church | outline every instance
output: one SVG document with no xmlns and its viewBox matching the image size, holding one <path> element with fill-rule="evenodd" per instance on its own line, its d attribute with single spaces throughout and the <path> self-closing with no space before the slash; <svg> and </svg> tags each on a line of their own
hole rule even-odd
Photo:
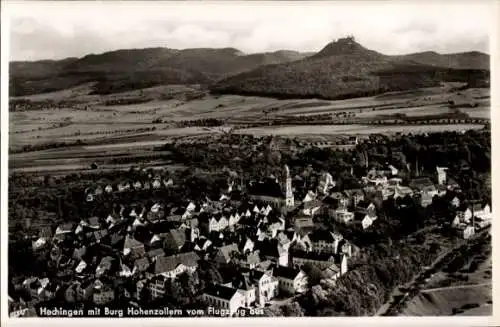
<svg viewBox="0 0 500 327">
<path fill-rule="evenodd" d="M 292 181 L 289 169 L 286 164 L 284 167 L 284 176 L 280 179 L 273 176 L 267 178 L 266 180 L 250 184 L 248 191 L 251 200 L 265 203 L 276 209 L 282 209 L 280 208 L 291 209 L 295 207 L 295 202 L 292 185 Z"/>
</svg>

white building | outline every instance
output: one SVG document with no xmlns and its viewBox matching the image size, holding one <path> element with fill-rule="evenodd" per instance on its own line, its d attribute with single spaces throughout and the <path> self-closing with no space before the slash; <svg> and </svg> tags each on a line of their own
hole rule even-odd
<svg viewBox="0 0 500 327">
<path fill-rule="evenodd" d="M 246 302 L 245 295 L 237 289 L 220 285 L 214 285 L 209 287 L 203 292 L 202 297 L 203 301 L 210 307 L 227 310 L 229 312 L 229 316 L 231 316 L 240 308 L 245 307 Z M 210 315 L 210 312 L 207 313 Z"/>
<path fill-rule="evenodd" d="M 308 285 L 308 277 L 305 272 L 300 269 L 296 269 L 288 267 L 279 266 L 273 269 L 273 275 L 278 279 L 279 283 L 279 290 L 285 293 L 293 295 L 297 293 L 303 293 L 307 291 Z"/>
</svg>

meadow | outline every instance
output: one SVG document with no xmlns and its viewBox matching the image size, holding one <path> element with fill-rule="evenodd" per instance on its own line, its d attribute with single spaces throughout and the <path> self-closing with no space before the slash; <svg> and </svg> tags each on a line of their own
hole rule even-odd
<svg viewBox="0 0 500 327">
<path fill-rule="evenodd" d="M 22 152 L 11 156 L 11 164 L 25 168 L 30 165 L 47 166 L 47 160 L 79 159 L 82 165 L 88 165 L 90 161 L 105 156 L 114 156 L 116 151 L 136 155 L 150 152 L 149 147 L 158 146 L 173 138 L 184 137 L 199 137 L 204 138 L 226 132 L 232 126 L 236 127 L 234 133 L 258 135 L 278 135 L 305 138 L 318 138 L 341 134 L 402 133 L 419 133 L 483 128 L 479 124 L 391 126 L 378 126 L 363 124 L 325 125 L 288 125 L 266 126 L 268 122 L 276 118 L 325 114 L 343 115 L 348 114 L 363 120 L 402 113 L 408 116 L 420 116 L 447 113 L 451 110 L 446 103 L 451 99 L 459 102 L 475 101 L 479 103 L 478 107 L 453 109 L 468 113 L 470 117 L 489 118 L 489 89 L 469 89 L 458 92 L 455 85 L 444 84 L 440 87 L 401 92 L 394 92 L 376 96 L 334 101 L 311 99 L 293 99 L 281 100 L 267 97 L 228 95 L 211 95 L 198 85 L 170 85 L 107 95 L 90 95 L 90 84 L 67 90 L 10 99 L 36 101 L 72 101 L 79 105 L 54 109 L 47 105 L 39 110 L 10 111 L 9 132 L 9 148 L 17 152 L 28 146 L 41 146 L 47 144 L 64 142 L 70 144 L 79 142 L 88 148 L 76 148 L 76 152 L 69 152 L 63 149 L 51 150 L 46 154 L 32 152 L 28 159 Z M 224 127 L 180 127 L 176 125 L 186 120 L 217 119 L 225 122 Z M 255 127 L 243 126 L 259 122 L 262 126 Z M 128 100 L 138 101 L 131 105 Z M 75 164 L 72 160 L 65 165 Z M 54 151 L 60 153 L 54 158 Z M 83 157 L 89 159 L 82 162 Z"/>
</svg>

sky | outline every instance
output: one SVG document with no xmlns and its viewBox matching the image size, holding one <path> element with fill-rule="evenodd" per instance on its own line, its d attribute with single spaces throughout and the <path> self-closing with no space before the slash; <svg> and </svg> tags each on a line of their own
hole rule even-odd
<svg viewBox="0 0 500 327">
<path fill-rule="evenodd" d="M 195 2 L 121 2 L 117 1 L 53 2 L 46 1 L 34 2 L 8 0 L 6 7 L 10 30 L 10 60 L 34 60 L 76 57 L 120 49 L 162 47 L 179 49 L 211 47 L 216 48 L 232 47 L 247 53 L 274 51 L 283 49 L 301 51 L 318 51 L 335 39 L 349 35 L 355 36 L 356 40 L 367 48 L 391 55 L 428 51 L 443 53 L 478 51 L 489 53 L 489 41 L 494 19 L 491 1 L 438 1 L 349 2 L 334 1 L 312 2 L 288 2 L 284 1 L 264 2 Z"/>
</svg>

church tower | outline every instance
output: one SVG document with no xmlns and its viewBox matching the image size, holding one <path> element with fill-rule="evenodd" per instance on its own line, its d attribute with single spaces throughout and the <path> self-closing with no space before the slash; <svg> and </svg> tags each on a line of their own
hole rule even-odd
<svg viewBox="0 0 500 327">
<path fill-rule="evenodd" d="M 286 203 L 286 207 L 293 207 L 294 205 L 294 197 L 292 187 L 292 180 L 291 178 L 289 169 L 287 165 L 285 165 L 285 189 Z"/>
</svg>

